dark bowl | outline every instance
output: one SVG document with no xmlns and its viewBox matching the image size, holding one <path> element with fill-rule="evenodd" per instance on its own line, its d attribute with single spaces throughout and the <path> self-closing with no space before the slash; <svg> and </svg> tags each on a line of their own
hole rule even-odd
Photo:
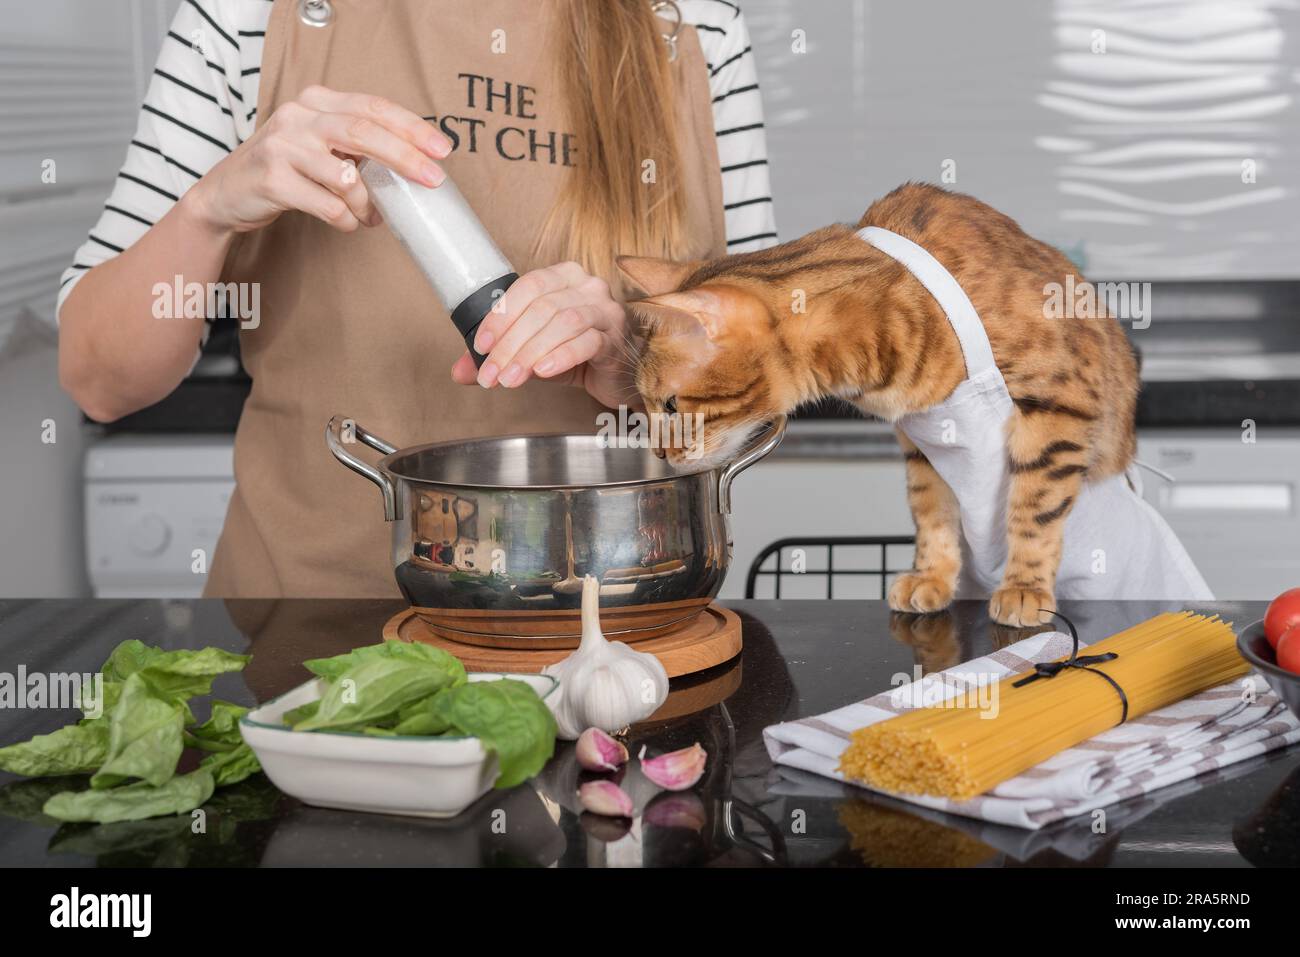
<svg viewBox="0 0 1300 957">
<path fill-rule="evenodd" d="M 1282 700 L 1292 713 L 1300 717 L 1300 675 L 1285 670 L 1277 664 L 1274 650 L 1265 637 L 1262 620 L 1249 625 L 1237 637 L 1237 646 L 1243 657 L 1262 674 L 1270 687 Z"/>
</svg>

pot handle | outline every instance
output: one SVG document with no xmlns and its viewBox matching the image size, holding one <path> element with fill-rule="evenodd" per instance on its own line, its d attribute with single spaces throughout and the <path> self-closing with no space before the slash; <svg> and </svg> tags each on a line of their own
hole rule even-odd
<svg viewBox="0 0 1300 957">
<path fill-rule="evenodd" d="M 719 510 L 726 515 L 731 512 L 731 484 L 739 474 L 771 453 L 781 442 L 785 433 L 787 422 L 786 416 L 778 416 L 758 437 L 753 443 L 734 460 L 723 468 L 718 483 L 718 494 Z"/>
<path fill-rule="evenodd" d="M 362 443 L 386 455 L 396 451 L 396 447 L 365 429 L 348 417 L 336 415 L 328 421 L 325 431 L 325 438 L 330 451 L 337 460 L 352 471 L 371 481 L 379 487 L 383 495 L 385 519 L 391 522 L 399 518 L 396 488 L 390 476 L 385 472 L 356 458 L 345 449 L 341 437 L 343 426 L 351 422 L 351 431 Z"/>
</svg>

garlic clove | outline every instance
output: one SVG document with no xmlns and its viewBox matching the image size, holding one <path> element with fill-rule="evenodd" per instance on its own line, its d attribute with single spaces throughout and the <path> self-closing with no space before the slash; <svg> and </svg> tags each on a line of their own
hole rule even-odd
<svg viewBox="0 0 1300 957">
<path fill-rule="evenodd" d="M 685 790 L 695 785 L 703 774 L 707 759 L 706 753 L 698 742 L 690 747 L 641 761 L 641 771 L 649 779 L 658 786 L 671 791 Z"/>
<path fill-rule="evenodd" d="M 583 783 L 579 789 L 579 799 L 584 809 L 597 814 L 614 817 L 631 817 L 634 809 L 632 800 L 619 786 L 610 781 L 600 780 Z"/>
<path fill-rule="evenodd" d="M 578 737 L 575 750 L 578 763 L 583 768 L 590 771 L 613 771 L 627 762 L 629 755 L 625 746 L 599 728 L 591 727 L 586 730 Z"/>
</svg>

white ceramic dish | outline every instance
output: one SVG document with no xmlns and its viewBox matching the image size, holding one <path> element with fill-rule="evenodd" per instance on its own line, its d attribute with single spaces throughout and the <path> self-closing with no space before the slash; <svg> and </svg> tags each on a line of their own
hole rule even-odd
<svg viewBox="0 0 1300 957">
<path fill-rule="evenodd" d="M 379 813 L 444 818 L 458 814 L 491 789 L 498 772 L 497 758 L 485 750 L 477 737 L 381 737 L 352 732 L 295 732 L 282 722 L 283 713 L 321 697 L 327 684 L 323 679 L 313 679 L 248 713 L 240 721 L 241 731 L 271 781 L 284 792 L 315 806 Z M 559 684 L 553 677 L 528 674 L 471 673 L 469 682 L 510 678 L 528 683 L 545 701 Z"/>
</svg>

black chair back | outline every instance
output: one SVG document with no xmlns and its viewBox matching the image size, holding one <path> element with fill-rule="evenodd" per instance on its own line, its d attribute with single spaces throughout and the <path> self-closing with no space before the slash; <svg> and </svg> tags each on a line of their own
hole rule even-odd
<svg viewBox="0 0 1300 957">
<path fill-rule="evenodd" d="M 751 599 L 756 597 L 758 578 L 771 579 L 773 583 L 773 594 L 762 597 L 781 598 L 782 578 L 814 576 L 824 577 L 826 584 L 826 598 L 834 598 L 834 583 L 837 576 L 878 576 L 881 600 L 886 597 L 888 576 L 911 570 L 911 554 L 905 564 L 891 565 L 890 547 L 915 546 L 915 536 L 827 536 L 803 538 L 782 538 L 765 547 L 754 560 L 748 571 L 744 597 Z M 880 561 L 878 568 L 837 567 L 835 561 L 835 548 L 858 547 L 879 547 Z M 785 558 L 787 552 L 796 549 L 824 548 L 826 552 L 826 568 L 793 571 L 787 568 Z"/>
</svg>

